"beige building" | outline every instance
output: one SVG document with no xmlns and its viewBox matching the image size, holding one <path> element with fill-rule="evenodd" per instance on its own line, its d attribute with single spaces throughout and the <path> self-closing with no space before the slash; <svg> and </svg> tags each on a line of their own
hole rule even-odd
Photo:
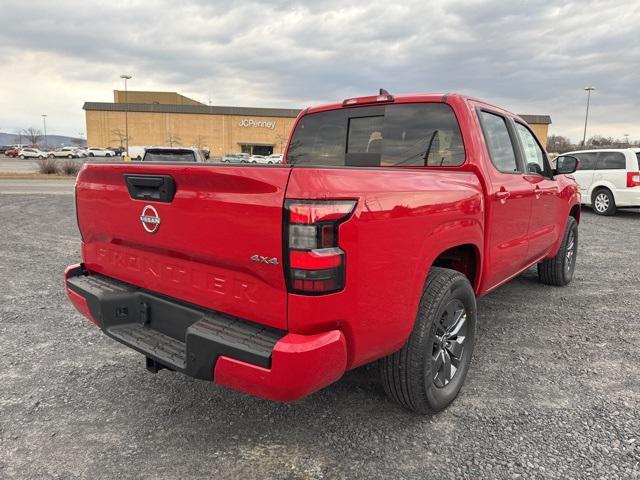
<svg viewBox="0 0 640 480">
<path fill-rule="evenodd" d="M 265 155 L 282 152 L 299 110 L 290 109 L 209 106 L 174 92 L 114 91 L 114 102 L 86 102 L 83 107 L 86 113 L 87 139 L 88 146 L 103 147 L 117 147 L 126 145 L 127 130 L 130 146 L 169 145 L 195 146 L 199 148 L 209 148 L 212 157 L 220 157 L 226 153 L 242 152 Z M 545 115 L 522 115 L 545 146 L 550 117 Z"/>
</svg>

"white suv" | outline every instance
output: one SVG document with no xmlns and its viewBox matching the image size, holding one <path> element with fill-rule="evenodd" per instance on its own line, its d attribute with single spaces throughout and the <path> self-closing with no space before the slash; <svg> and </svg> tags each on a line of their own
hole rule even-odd
<svg viewBox="0 0 640 480">
<path fill-rule="evenodd" d="M 31 158 L 35 158 L 42 159 L 48 157 L 49 153 L 38 149 L 29 147 L 30 148 L 24 148 L 19 151 L 18 155 L 20 159 Z"/>
<path fill-rule="evenodd" d="M 576 157 L 579 161 L 578 169 L 573 175 L 579 185 L 583 204 L 592 206 L 596 214 L 604 215 L 614 215 L 617 207 L 640 207 L 640 149 L 609 149 L 576 151 L 563 154 Z"/>
<path fill-rule="evenodd" d="M 104 148 L 94 147 L 89 147 L 88 149 L 87 147 L 88 155 L 91 157 L 101 157 L 99 156 L 108 157 L 112 157 L 116 155 L 115 151 Z"/>
</svg>

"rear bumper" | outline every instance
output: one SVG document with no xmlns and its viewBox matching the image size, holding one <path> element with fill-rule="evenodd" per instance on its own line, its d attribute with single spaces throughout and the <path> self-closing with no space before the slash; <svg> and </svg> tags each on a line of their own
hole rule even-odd
<svg viewBox="0 0 640 480">
<path fill-rule="evenodd" d="M 70 299 L 78 311 L 99 327 L 110 337 L 144 354 L 151 365 L 164 367 L 264 398 L 280 401 L 296 401 L 338 380 L 344 373 L 346 366 L 346 343 L 343 333 L 336 330 L 310 335 L 298 335 L 205 309 L 147 291 L 102 275 L 90 275 L 81 264 L 69 266 L 65 271 L 65 288 Z"/>
</svg>

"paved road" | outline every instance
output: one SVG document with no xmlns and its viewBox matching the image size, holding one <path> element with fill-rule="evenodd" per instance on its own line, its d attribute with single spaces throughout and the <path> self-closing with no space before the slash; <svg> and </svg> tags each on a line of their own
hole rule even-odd
<svg viewBox="0 0 640 480">
<path fill-rule="evenodd" d="M 18 158 L 11 158 L 0 154 L 0 173 L 36 173 L 38 170 L 37 162 L 34 160 L 26 159 L 22 160 Z"/>
<path fill-rule="evenodd" d="M 429 418 L 407 413 L 386 399 L 370 367 L 347 373 L 342 380 L 307 399 L 292 405 L 271 403 L 167 371 L 152 375 L 145 371 L 143 357 L 108 338 L 72 309 L 61 288 L 62 269 L 80 257 L 72 196 L 32 195 L 0 195 L 0 426 L 0 479 L 82 478 L 213 478 L 220 479 L 449 478 L 563 478 L 640 479 L 640 264 L 637 245 L 640 237 L 640 213 L 624 212 L 613 218 L 598 217 L 584 209 L 575 282 L 563 289 L 541 285 L 531 270 L 479 301 L 479 327 L 476 352 L 463 392 L 447 411 Z"/>
<path fill-rule="evenodd" d="M 53 194 L 72 195 L 74 192 L 75 179 L 59 179 L 57 178 L 41 180 L 22 179 L 10 179 L 0 177 L 0 194 Z"/>
</svg>

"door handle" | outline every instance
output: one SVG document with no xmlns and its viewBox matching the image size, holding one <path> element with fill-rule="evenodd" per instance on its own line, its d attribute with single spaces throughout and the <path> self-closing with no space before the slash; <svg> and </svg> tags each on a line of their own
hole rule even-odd
<svg viewBox="0 0 640 480">
<path fill-rule="evenodd" d="M 534 191 L 536 199 L 539 199 L 541 197 L 542 193 L 542 191 L 541 189 L 537 184 Z"/>
<path fill-rule="evenodd" d="M 509 193 L 503 186 L 495 195 L 497 199 L 499 199 L 503 204 L 506 200 L 510 195 L 510 191 Z"/>
<path fill-rule="evenodd" d="M 141 175 L 125 174 L 124 177 L 130 197 L 133 199 L 171 203 L 173 199 L 176 191 L 176 185 L 174 179 L 168 175 Z"/>
</svg>

